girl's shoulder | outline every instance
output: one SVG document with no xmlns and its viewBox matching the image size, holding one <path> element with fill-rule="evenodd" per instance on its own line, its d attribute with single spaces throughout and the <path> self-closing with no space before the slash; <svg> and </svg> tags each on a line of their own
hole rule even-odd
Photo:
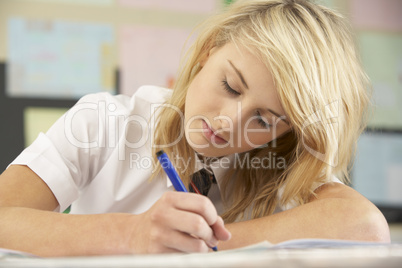
<svg viewBox="0 0 402 268">
<path fill-rule="evenodd" d="M 161 87 L 155 86 L 142 86 L 132 95 L 127 104 L 128 109 L 130 114 L 135 114 L 147 117 L 148 118 L 170 99 L 172 94 L 173 90 Z"/>
<path fill-rule="evenodd" d="M 173 90 L 161 87 L 147 85 L 139 88 L 130 96 L 126 94 L 112 94 L 109 92 L 103 92 L 88 94 L 79 99 L 79 100 L 69 112 L 69 113 L 73 113 L 78 109 L 82 115 L 82 111 L 86 111 L 86 113 L 94 113 L 97 117 L 100 110 L 104 110 L 107 115 L 117 114 L 120 115 L 128 115 L 157 107 L 166 102 L 171 97 Z"/>
<path fill-rule="evenodd" d="M 77 103 L 84 103 L 97 102 L 101 101 L 113 103 L 114 102 L 120 102 L 124 105 L 128 105 L 133 102 L 133 100 L 139 99 L 145 101 L 152 103 L 162 103 L 171 97 L 173 90 L 167 88 L 156 86 L 149 85 L 145 85 L 140 87 L 130 96 L 126 94 L 119 94 L 115 95 L 108 92 L 103 92 L 88 94 L 82 97 Z"/>
<path fill-rule="evenodd" d="M 321 182 L 316 182 L 312 184 L 311 191 L 314 191 L 324 184 L 327 183 L 331 183 L 331 182 L 344 184 L 340 179 L 333 174 L 332 173 L 325 181 Z M 291 200 L 285 204 L 279 204 L 275 212 L 278 212 L 288 210 L 298 206 L 298 202 L 294 199 Z M 285 190 L 286 184 L 285 182 L 285 184 L 281 186 L 278 190 L 277 199 L 280 200 L 282 199 L 282 196 Z"/>
<path fill-rule="evenodd" d="M 115 96 L 115 99 L 121 103 L 131 111 L 138 110 L 138 112 L 145 111 L 151 112 L 162 104 L 166 103 L 166 101 L 170 99 L 173 92 L 172 89 L 165 88 L 157 86 L 146 85 L 139 88 L 137 90 L 131 97 L 120 95 Z"/>
<path fill-rule="evenodd" d="M 133 94 L 132 98 L 139 98 L 148 101 L 152 103 L 162 103 L 164 102 L 172 96 L 173 90 L 171 89 L 166 88 L 162 87 L 149 85 L 144 85 L 146 86 L 142 86 Z"/>
</svg>

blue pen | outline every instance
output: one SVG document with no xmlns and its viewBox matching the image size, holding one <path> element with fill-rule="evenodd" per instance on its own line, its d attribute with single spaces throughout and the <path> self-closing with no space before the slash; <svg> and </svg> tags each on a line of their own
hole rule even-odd
<svg viewBox="0 0 402 268">
<path fill-rule="evenodd" d="M 182 181 L 179 176 L 174 167 L 172 163 L 165 152 L 163 150 L 156 152 L 156 155 L 162 167 L 172 183 L 176 191 L 184 192 L 188 192 Z M 212 248 L 215 252 L 216 251 L 218 250 L 216 246 Z"/>
</svg>

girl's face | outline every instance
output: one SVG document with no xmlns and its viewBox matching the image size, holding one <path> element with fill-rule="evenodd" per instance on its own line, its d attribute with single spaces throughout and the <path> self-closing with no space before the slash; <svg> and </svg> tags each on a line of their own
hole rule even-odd
<svg viewBox="0 0 402 268">
<path fill-rule="evenodd" d="M 222 47 L 212 49 L 207 59 L 203 62 L 201 71 L 196 75 L 187 92 L 185 107 L 185 134 L 188 144 L 197 152 L 209 157 L 216 157 L 248 151 L 254 148 L 262 146 L 281 135 L 290 129 L 283 109 L 279 101 L 278 95 L 274 85 L 270 70 L 255 56 L 246 49 L 228 43 Z"/>
</svg>

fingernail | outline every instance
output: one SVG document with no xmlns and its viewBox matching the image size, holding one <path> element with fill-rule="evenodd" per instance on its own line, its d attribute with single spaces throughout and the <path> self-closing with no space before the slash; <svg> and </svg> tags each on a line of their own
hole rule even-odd
<svg viewBox="0 0 402 268">
<path fill-rule="evenodd" d="M 218 240 L 215 238 L 214 238 L 208 243 L 209 245 L 209 247 L 213 248 L 211 247 L 216 247 L 218 243 Z"/>
</svg>

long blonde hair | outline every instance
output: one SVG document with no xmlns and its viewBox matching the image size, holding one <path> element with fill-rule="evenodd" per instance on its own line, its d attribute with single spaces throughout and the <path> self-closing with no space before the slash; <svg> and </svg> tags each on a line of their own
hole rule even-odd
<svg viewBox="0 0 402 268">
<path fill-rule="evenodd" d="M 283 159 L 287 164 L 266 169 L 246 167 L 235 170 L 228 175 L 223 186 L 223 193 L 228 205 L 223 217 L 226 222 L 232 222 L 242 218 L 248 208 L 252 208 L 251 217 L 256 218 L 272 214 L 277 205 L 293 201 L 299 204 L 306 203 L 313 192 L 313 183 L 325 182 L 329 176 L 335 175 L 344 182 L 348 181 L 349 168 L 354 155 L 356 141 L 364 127 L 366 108 L 369 101 L 368 88 L 368 79 L 361 67 L 349 26 L 341 15 L 325 7 L 303 0 L 239 0 L 222 13 L 213 16 L 202 25 L 196 41 L 189 52 L 175 86 L 172 97 L 168 104 L 177 107 L 184 115 L 184 107 L 187 90 L 192 81 L 201 69 L 200 62 L 206 58 L 211 48 L 222 46 L 229 42 L 248 48 L 266 64 L 271 71 L 278 94 L 291 126 L 290 132 L 262 147 L 238 155 L 239 159 L 262 159 L 268 155 Z M 191 161 L 190 168 L 185 169 L 177 163 L 176 168 L 187 184 L 195 166 L 195 153 L 182 136 L 184 129 L 182 116 L 175 110 L 169 107 L 163 107 L 160 114 L 154 141 L 156 145 L 175 144 L 164 149 L 172 157 L 178 156 Z M 284 187 L 282 198 L 278 201 L 277 194 L 280 187 Z M 228 187 L 228 180 L 233 180 L 232 187 Z M 155 145 L 154 151 L 161 149 Z"/>
</svg>

